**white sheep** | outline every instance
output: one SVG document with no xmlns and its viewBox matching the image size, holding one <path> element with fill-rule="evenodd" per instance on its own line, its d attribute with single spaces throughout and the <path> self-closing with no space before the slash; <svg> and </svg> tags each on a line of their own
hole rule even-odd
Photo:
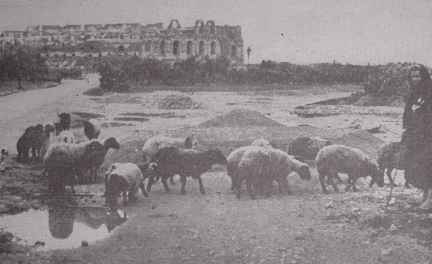
<svg viewBox="0 0 432 264">
<path fill-rule="evenodd" d="M 56 143 L 51 144 L 46 153 L 43 160 L 45 170 L 48 176 L 49 185 L 49 189 L 53 190 L 59 187 L 63 190 L 65 185 L 71 185 L 72 191 L 76 175 L 82 176 L 81 171 L 84 170 L 92 170 L 96 167 L 98 168 L 102 163 L 109 148 L 119 149 L 119 145 L 115 138 L 109 138 L 102 143 L 96 140 L 84 142 L 78 144 Z"/>
<path fill-rule="evenodd" d="M 267 172 L 269 161 L 269 154 L 267 149 L 262 147 L 256 146 L 247 146 L 244 150 L 237 164 L 235 171 L 229 173 L 234 173 L 232 176 L 232 181 L 233 187 L 236 192 L 237 198 L 240 198 L 241 192 L 241 186 L 243 181 L 246 181 L 247 190 L 251 198 L 254 199 L 255 197 L 255 190 L 256 190 Z"/>
<path fill-rule="evenodd" d="M 138 193 L 138 188 L 140 188 L 142 193 L 145 197 L 149 197 L 144 187 L 144 177 L 142 172 L 140 168 L 136 164 L 132 163 L 113 163 L 108 170 L 105 175 L 106 203 L 111 207 L 115 207 L 117 199 L 119 195 L 122 195 L 123 203 L 126 204 L 131 201 L 137 200 L 135 195 Z"/>
<path fill-rule="evenodd" d="M 348 174 L 349 180 L 346 190 L 347 192 L 352 186 L 353 191 L 357 191 L 355 183 L 359 177 L 366 177 L 370 175 L 377 184 L 381 187 L 383 186 L 384 176 L 380 171 L 375 161 L 369 158 L 364 152 L 359 149 L 341 145 L 329 145 L 331 146 L 326 146 L 319 151 L 316 158 L 316 163 L 321 186 L 324 193 L 328 192 L 324 183 L 324 179 L 328 176 L 328 181 L 333 187 L 335 191 L 338 191 L 337 185 L 334 183 L 333 178 L 336 178 L 339 172 Z"/>
<path fill-rule="evenodd" d="M 75 137 L 72 131 L 70 130 L 62 130 L 56 137 L 56 141 L 59 143 L 63 143 L 74 144 L 76 141 Z"/>
<path fill-rule="evenodd" d="M 306 180 L 311 180 L 311 174 L 310 169 L 308 165 L 296 159 L 292 156 L 283 151 L 278 149 L 273 148 L 267 150 L 269 157 L 269 163 L 267 166 L 267 173 L 265 176 L 263 186 L 271 187 L 271 184 L 274 180 L 278 182 L 280 192 L 284 192 L 290 194 L 290 191 L 287 179 L 287 176 L 293 172 L 295 172 L 299 175 L 301 179 Z"/>
<path fill-rule="evenodd" d="M 227 173 L 228 175 L 231 179 L 232 184 L 231 186 L 231 190 L 235 189 L 236 174 L 237 172 L 238 164 L 240 161 L 243 155 L 246 150 L 250 149 L 250 147 L 259 147 L 272 148 L 272 146 L 269 141 L 263 138 L 260 138 L 253 141 L 250 146 L 245 146 L 238 148 L 234 150 L 228 155 L 227 160 Z"/>
<path fill-rule="evenodd" d="M 154 136 L 147 139 L 142 148 L 144 158 L 144 162 L 148 163 L 151 162 L 154 156 L 161 149 L 166 147 L 188 148 L 186 149 L 195 148 L 198 144 L 197 139 L 192 135 L 185 138 L 179 138 L 171 137 L 160 135 Z M 149 178 L 149 185 L 158 179 Z M 171 184 L 174 184 L 174 180 L 172 176 L 170 179 Z"/>
</svg>

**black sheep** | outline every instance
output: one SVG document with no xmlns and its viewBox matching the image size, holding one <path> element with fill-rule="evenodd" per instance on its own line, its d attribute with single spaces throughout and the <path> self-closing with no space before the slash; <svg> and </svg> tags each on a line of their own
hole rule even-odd
<svg viewBox="0 0 432 264">
<path fill-rule="evenodd" d="M 198 180 L 200 191 L 203 195 L 205 192 L 201 177 L 201 175 L 210 169 L 215 164 L 226 164 L 227 160 L 220 150 L 214 149 L 203 151 L 191 149 L 179 149 L 175 147 L 166 147 L 159 150 L 154 157 L 152 161 L 156 163 L 156 172 L 160 177 L 167 193 L 170 190 L 167 184 L 167 179 L 175 174 L 179 174 L 181 178 L 181 193 L 185 194 L 186 177 L 190 176 L 191 177 Z M 151 182 L 149 182 L 148 190 L 151 190 Z"/>
</svg>

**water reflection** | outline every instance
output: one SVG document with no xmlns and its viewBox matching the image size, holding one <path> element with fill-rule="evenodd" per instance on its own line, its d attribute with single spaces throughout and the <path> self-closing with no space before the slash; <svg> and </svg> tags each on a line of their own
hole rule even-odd
<svg viewBox="0 0 432 264">
<path fill-rule="evenodd" d="M 23 242 L 29 245 L 33 245 L 40 241 L 45 243 L 45 246 L 40 248 L 41 250 L 75 248 L 81 246 L 81 241 L 86 241 L 90 243 L 97 240 L 103 239 L 109 236 L 111 231 L 126 221 L 127 217 L 126 213 L 121 211 L 111 211 L 102 207 L 81 207 L 68 205 L 66 206 L 58 203 L 48 205 L 48 210 L 32 210 L 16 215 L 0 217 L 0 226 L 23 240 Z"/>
</svg>

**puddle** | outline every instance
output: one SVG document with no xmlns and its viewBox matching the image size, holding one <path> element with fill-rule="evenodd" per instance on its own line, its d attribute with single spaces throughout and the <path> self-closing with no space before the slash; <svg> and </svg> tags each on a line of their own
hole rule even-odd
<svg viewBox="0 0 432 264">
<path fill-rule="evenodd" d="M 47 210 L 31 210 L 15 215 L 11 215 L 0 217 L 0 227 L 13 234 L 20 239 L 18 242 L 31 246 L 38 244 L 44 244 L 44 246 L 39 247 L 38 250 L 43 250 L 66 249 L 80 247 L 83 240 L 89 243 L 106 238 L 110 235 L 114 228 L 123 223 L 127 220 L 126 214 L 120 210 L 114 212 L 108 213 L 107 209 L 102 207 L 66 207 L 62 205 L 49 206 Z"/>
</svg>

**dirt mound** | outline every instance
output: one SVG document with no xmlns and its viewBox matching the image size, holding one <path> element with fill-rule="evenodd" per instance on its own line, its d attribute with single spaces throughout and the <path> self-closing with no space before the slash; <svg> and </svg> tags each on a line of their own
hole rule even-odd
<svg viewBox="0 0 432 264">
<path fill-rule="evenodd" d="M 242 109 L 235 109 L 225 114 L 204 122 L 197 126 L 201 128 L 220 127 L 248 127 L 252 126 L 265 127 L 284 127 L 283 125 L 267 117 L 259 112 L 250 110 Z"/>
<path fill-rule="evenodd" d="M 202 106 L 198 103 L 192 100 L 192 98 L 186 95 L 180 94 L 170 94 L 163 98 L 158 102 L 158 108 L 163 109 L 196 109 L 201 107 Z"/>
</svg>

